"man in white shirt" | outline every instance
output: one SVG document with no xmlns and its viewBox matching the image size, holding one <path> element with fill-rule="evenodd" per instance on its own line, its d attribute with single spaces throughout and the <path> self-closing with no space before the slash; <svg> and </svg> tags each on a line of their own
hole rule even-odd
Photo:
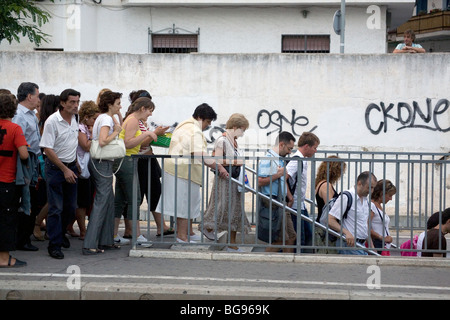
<svg viewBox="0 0 450 320">
<path fill-rule="evenodd" d="M 368 171 L 364 171 L 358 176 L 356 186 L 348 190 L 352 195 L 352 205 L 347 214 L 347 217 L 343 219 L 342 214 L 344 212 L 347 205 L 348 197 L 340 195 L 329 212 L 329 227 L 339 233 L 342 227 L 342 233 L 345 237 L 345 241 L 338 242 L 335 246 L 351 247 L 355 247 L 357 242 L 358 243 L 363 246 L 366 241 L 371 241 L 369 230 L 369 225 L 370 208 L 367 196 L 372 192 L 377 182 L 376 177 Z M 363 255 L 367 255 L 367 252 L 363 250 L 340 250 L 339 253 L 344 254 Z"/>
<path fill-rule="evenodd" d="M 306 196 L 308 161 L 298 161 L 293 159 L 289 161 L 286 167 L 287 174 L 286 177 L 288 206 L 295 210 L 299 208 L 302 215 L 309 217 L 304 201 Z M 314 156 L 320 143 L 320 139 L 313 133 L 309 132 L 304 132 L 300 137 L 298 141 L 298 149 L 292 158 L 296 157 L 303 158 L 309 158 Z M 301 218 L 301 246 L 310 246 L 312 243 L 312 231 L 311 224 Z M 294 215 L 291 215 L 295 230 L 297 233 L 297 223 L 298 217 Z M 312 250 L 302 249 L 302 252 L 312 253 Z M 298 174 L 298 170 L 302 170 L 301 174 Z M 301 199 L 297 199 L 299 195 Z M 297 188 L 298 185 L 301 188 Z"/>
<path fill-rule="evenodd" d="M 48 203 L 49 205 L 47 221 L 47 233 L 49 237 L 48 251 L 51 257 L 58 259 L 63 259 L 64 255 L 61 250 L 61 247 L 70 248 L 70 242 L 65 236 L 65 231 L 69 222 L 74 218 L 77 205 L 77 176 L 78 172 L 76 155 L 76 151 L 78 144 L 78 124 L 75 116 L 78 112 L 78 108 L 80 100 L 80 93 L 72 89 L 66 89 L 60 95 L 60 109 L 49 117 L 46 121 L 40 145 L 44 150 L 47 157 L 45 163 L 47 182 Z"/>
</svg>

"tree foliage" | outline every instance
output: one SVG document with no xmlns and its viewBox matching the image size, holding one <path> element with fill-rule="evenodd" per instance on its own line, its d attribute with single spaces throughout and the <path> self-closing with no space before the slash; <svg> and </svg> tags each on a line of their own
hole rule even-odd
<svg viewBox="0 0 450 320">
<path fill-rule="evenodd" d="M 50 13 L 38 7 L 34 0 L 0 0 L 0 41 L 7 40 L 10 44 L 14 41 L 20 42 L 20 36 L 27 37 L 30 41 L 38 46 L 43 42 L 41 41 L 48 42 L 47 38 L 51 36 L 39 30 L 43 24 L 47 23 L 51 17 Z M 55 0 L 49 0 L 52 2 Z"/>
</svg>

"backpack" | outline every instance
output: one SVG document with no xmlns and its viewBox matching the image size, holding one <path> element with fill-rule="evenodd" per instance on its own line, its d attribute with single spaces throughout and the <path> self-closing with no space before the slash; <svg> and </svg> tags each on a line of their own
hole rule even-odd
<svg viewBox="0 0 450 320">
<path fill-rule="evenodd" d="M 329 213 L 331 210 L 337 199 L 343 194 L 345 194 L 348 198 L 347 205 L 342 217 L 342 219 L 346 219 L 349 211 L 352 205 L 353 198 L 352 197 L 351 193 L 347 191 L 344 191 L 338 195 L 338 197 L 333 198 L 328 201 L 324 206 L 322 210 L 322 214 L 319 221 L 322 225 L 327 226 L 328 224 L 328 219 Z M 337 237 L 331 234 L 328 235 L 330 241 L 336 241 Z"/>
<path fill-rule="evenodd" d="M 417 249 L 418 235 L 414 235 L 412 243 L 411 244 L 411 239 L 408 240 L 401 244 L 400 248 L 403 249 Z M 417 256 L 417 252 L 407 251 L 401 251 L 401 256 Z"/>
<path fill-rule="evenodd" d="M 298 178 L 299 171 L 297 171 L 294 181 L 292 184 L 288 181 L 287 182 L 288 187 L 292 195 L 294 195 L 296 189 Z M 303 171 L 303 162 L 299 156 L 295 156 L 286 161 L 286 166 L 291 161 L 300 161 L 300 175 Z"/>
</svg>

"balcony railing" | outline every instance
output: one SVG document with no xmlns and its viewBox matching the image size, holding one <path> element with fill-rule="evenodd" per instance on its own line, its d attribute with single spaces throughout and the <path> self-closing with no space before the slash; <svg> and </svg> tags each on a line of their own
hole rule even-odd
<svg viewBox="0 0 450 320">
<path fill-rule="evenodd" d="M 420 34 L 433 32 L 437 31 L 450 30 L 450 11 L 443 11 L 439 12 L 431 13 L 428 14 L 415 16 L 410 19 L 405 23 L 397 28 L 397 36 L 403 36 L 404 31 L 408 29 L 412 29 L 416 34 Z"/>
</svg>

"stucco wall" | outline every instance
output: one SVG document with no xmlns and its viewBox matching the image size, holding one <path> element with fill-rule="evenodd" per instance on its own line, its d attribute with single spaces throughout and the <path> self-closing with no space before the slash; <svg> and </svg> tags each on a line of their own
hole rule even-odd
<svg viewBox="0 0 450 320">
<path fill-rule="evenodd" d="M 52 19 L 42 27 L 42 31 L 50 35 L 49 43 L 42 43 L 41 48 L 59 48 L 65 51 L 115 52 L 124 53 L 148 53 L 148 28 L 154 33 L 175 26 L 194 33 L 200 28 L 199 43 L 199 53 L 281 53 L 282 34 L 317 34 L 330 35 L 330 53 L 340 53 L 340 36 L 335 34 L 333 27 L 333 15 L 340 5 L 304 7 L 300 5 L 292 6 L 207 6 L 155 7 L 150 6 L 134 7 L 122 7 L 119 1 L 102 1 L 105 5 L 99 6 L 90 1 L 86 1 L 81 4 L 76 4 L 68 0 L 58 1 L 52 3 L 46 2 L 39 5 L 52 14 Z M 345 53 L 383 53 L 387 52 L 386 41 L 386 6 L 380 6 L 379 19 L 377 13 L 377 28 L 368 29 L 367 24 L 373 15 L 367 12 L 368 5 L 356 7 L 349 5 L 346 9 L 346 30 Z M 20 43 L 3 41 L 0 45 L 0 50 L 32 50 L 35 46 L 29 42 L 27 38 L 22 38 Z M 309 12 L 307 18 L 303 17 L 302 11 L 307 8 Z"/>
<path fill-rule="evenodd" d="M 216 126 L 223 124 L 234 111 L 244 113 L 250 121 L 250 128 L 245 138 L 248 145 L 271 143 L 280 129 L 290 131 L 297 135 L 312 130 L 320 137 L 322 147 L 343 148 L 361 150 L 449 152 L 450 146 L 450 108 L 449 104 L 450 54 L 440 53 L 416 55 L 341 55 L 325 54 L 307 55 L 273 54 L 171 55 L 163 54 L 141 55 L 101 53 L 4 52 L 0 52 L 0 87 L 16 92 L 21 81 L 33 81 L 39 85 L 41 92 L 59 94 L 64 88 L 73 87 L 82 93 L 82 100 L 95 100 L 100 89 L 106 87 L 123 93 L 122 105 L 124 114 L 129 104 L 127 97 L 131 91 L 144 88 L 150 91 L 157 107 L 152 118 L 156 122 L 168 124 L 181 121 L 191 115 L 197 105 L 207 101 L 219 114 Z"/>
</svg>

